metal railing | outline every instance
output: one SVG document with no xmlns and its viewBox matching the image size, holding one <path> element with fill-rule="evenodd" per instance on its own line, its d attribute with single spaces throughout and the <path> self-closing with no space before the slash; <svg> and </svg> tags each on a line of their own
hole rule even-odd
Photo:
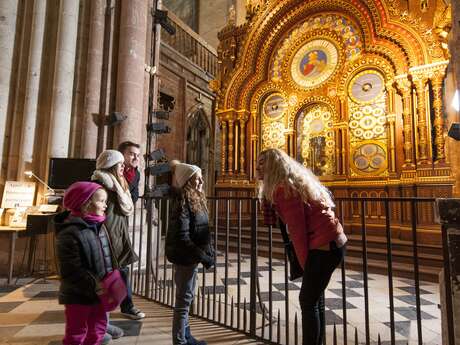
<svg viewBox="0 0 460 345">
<path fill-rule="evenodd" d="M 353 272 L 348 267 L 347 256 L 335 273 L 335 292 L 339 296 L 340 319 L 328 321 L 326 344 L 368 344 L 381 343 L 398 344 L 402 341 L 421 345 L 433 339 L 424 340 L 424 326 L 421 290 L 420 268 L 418 246 L 419 209 L 428 207 L 434 209 L 434 198 L 340 198 L 336 200 L 336 212 L 344 227 L 346 234 L 350 232 L 351 222 L 347 218 L 358 202 L 360 213 L 359 243 L 362 251 L 360 272 Z M 249 335 L 270 344 L 301 344 L 301 315 L 297 298 L 290 299 L 299 289 L 301 281 L 292 282 L 288 281 L 288 264 L 279 232 L 271 227 L 264 227 L 259 220 L 259 200 L 251 198 L 209 198 L 210 223 L 214 245 L 217 255 L 216 265 L 211 270 L 205 270 L 200 266 L 197 282 L 197 289 L 191 313 L 206 320 Z M 168 306 L 174 306 L 174 266 L 168 263 L 164 253 L 164 236 L 168 229 L 170 200 L 166 199 L 154 199 L 153 234 L 147 234 L 145 211 L 142 207 L 132 221 L 132 240 L 140 258 L 131 268 L 131 280 L 136 294 Z M 415 295 L 415 301 L 404 301 L 415 316 L 410 318 L 416 325 L 416 331 L 405 337 L 397 332 L 395 313 L 399 312 L 401 308 L 394 305 L 400 301 L 395 299 L 395 280 L 392 226 L 392 215 L 397 208 L 409 211 L 411 238 L 409 246 L 412 259 L 409 265 L 413 274 L 412 278 L 404 281 L 408 290 Z M 369 270 L 367 227 L 367 207 L 374 207 L 377 202 L 382 211 L 380 217 L 384 222 L 381 237 L 385 239 L 386 253 L 382 265 L 387 267 L 385 276 L 380 276 L 379 286 L 372 285 L 376 278 Z M 347 273 L 361 276 L 360 288 L 363 294 L 359 299 L 362 307 L 350 309 L 350 300 L 357 301 L 356 295 L 348 296 L 350 279 Z M 385 318 L 389 321 L 374 322 L 370 305 L 372 296 L 378 296 L 374 301 L 383 301 Z M 389 333 L 383 334 L 378 327 L 381 323 L 389 327 Z M 151 239 L 150 244 L 145 241 L 146 237 Z M 353 317 L 348 316 L 353 309 Z"/>
<path fill-rule="evenodd" d="M 195 32 L 169 10 L 168 12 L 168 16 L 171 20 L 171 24 L 176 30 L 175 35 L 170 35 L 162 31 L 161 42 L 166 44 L 179 53 L 213 77 L 217 77 L 218 68 L 217 55 L 217 51 L 203 39 L 200 35 Z"/>
</svg>

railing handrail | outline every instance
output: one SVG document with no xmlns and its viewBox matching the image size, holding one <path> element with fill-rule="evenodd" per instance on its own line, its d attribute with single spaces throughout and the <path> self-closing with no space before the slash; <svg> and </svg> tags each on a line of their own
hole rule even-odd
<svg viewBox="0 0 460 345">
<path fill-rule="evenodd" d="M 213 47 L 207 42 L 198 34 L 194 31 L 185 23 L 171 11 L 164 6 L 163 6 L 166 11 L 167 9 L 168 13 L 168 17 L 174 22 L 183 30 L 200 44 L 204 47 L 211 53 L 217 57 L 217 52 L 215 48 Z"/>
<path fill-rule="evenodd" d="M 428 197 L 338 197 L 333 199 L 336 201 L 384 201 L 382 202 L 389 201 L 404 201 L 408 202 L 413 201 L 428 202 L 432 202 L 436 201 L 436 198 Z M 207 199 L 210 200 L 260 200 L 256 197 L 239 197 L 217 196 L 208 196 Z M 164 197 L 153 197 L 153 199 L 158 200 L 162 200 L 171 199 L 171 197 L 166 196 Z M 140 196 L 139 198 L 144 199 L 144 196 Z"/>
</svg>

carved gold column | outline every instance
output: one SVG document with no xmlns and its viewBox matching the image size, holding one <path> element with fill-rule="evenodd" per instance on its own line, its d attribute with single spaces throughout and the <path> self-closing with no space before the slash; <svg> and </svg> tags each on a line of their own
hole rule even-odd
<svg viewBox="0 0 460 345">
<path fill-rule="evenodd" d="M 228 120 L 228 163 L 227 172 L 230 177 L 231 175 L 232 177 L 234 168 L 233 165 L 234 145 L 233 139 L 234 137 L 233 131 L 234 129 L 234 120 Z"/>
<path fill-rule="evenodd" d="M 430 162 L 429 151 L 429 146 L 430 141 L 427 134 L 427 123 L 426 100 L 426 85 L 427 79 L 422 75 L 414 75 L 413 79 L 416 90 L 417 98 L 417 109 L 418 121 L 417 125 L 418 133 L 417 140 L 418 138 L 418 157 L 417 164 L 426 164 Z"/>
<path fill-rule="evenodd" d="M 340 129 L 338 128 L 334 128 L 335 147 L 335 153 L 336 171 L 336 175 L 340 175 L 340 164 L 339 166 L 340 160 Z"/>
<path fill-rule="evenodd" d="M 245 168 L 244 170 L 245 162 L 245 137 L 246 123 L 246 119 L 244 118 L 239 119 L 240 129 L 240 175 L 245 175 Z"/>
<path fill-rule="evenodd" d="M 221 131 L 221 175 L 224 176 L 226 172 L 226 149 L 227 151 L 226 138 L 227 124 L 225 120 L 222 120 L 221 123 L 222 128 Z"/>
<path fill-rule="evenodd" d="M 412 112 L 411 89 L 411 82 L 407 78 L 407 74 L 396 79 L 397 86 L 402 96 L 403 114 L 402 112 L 403 120 L 403 132 L 404 142 L 403 146 L 404 152 L 404 159 L 405 157 L 403 168 L 414 168 L 413 154 L 412 125 Z"/>
<path fill-rule="evenodd" d="M 433 99 L 434 118 L 435 140 L 434 138 L 436 149 L 436 159 L 435 163 L 437 164 L 445 162 L 445 150 L 444 127 L 444 123 L 442 111 L 442 93 L 443 81 L 445 73 L 445 67 L 436 71 L 432 74 L 431 80 L 433 91 Z"/>
<path fill-rule="evenodd" d="M 347 170 L 346 167 L 346 129 L 342 127 L 341 132 L 342 149 L 341 152 L 341 158 L 342 174 L 344 174 L 345 175 Z"/>
<path fill-rule="evenodd" d="M 395 144 L 395 120 L 396 116 L 393 114 L 389 114 L 387 115 L 388 125 L 388 133 L 390 153 L 390 158 L 389 171 L 393 173 L 396 171 L 396 165 Z"/>
</svg>

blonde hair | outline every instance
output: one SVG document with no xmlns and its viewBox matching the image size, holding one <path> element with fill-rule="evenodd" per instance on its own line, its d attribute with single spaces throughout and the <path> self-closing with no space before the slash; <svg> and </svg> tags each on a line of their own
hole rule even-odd
<svg viewBox="0 0 460 345">
<path fill-rule="evenodd" d="M 116 176 L 115 177 L 125 191 L 129 190 L 129 185 L 124 176 L 123 175 L 121 176 L 118 175 L 118 164 L 121 164 L 119 163 L 118 163 L 113 166 L 109 168 L 101 170 L 105 170 L 114 176 Z"/>
<path fill-rule="evenodd" d="M 264 172 L 263 179 L 259 185 L 259 197 L 264 198 L 270 202 L 273 202 L 273 194 L 278 185 L 282 184 L 291 188 L 285 188 L 288 197 L 297 191 L 304 202 L 317 202 L 331 208 L 335 206 L 330 193 L 328 189 L 322 185 L 318 178 L 313 174 L 311 170 L 305 167 L 281 150 L 277 149 L 266 149 L 259 154 L 259 159 L 264 158 L 263 169 Z"/>
</svg>

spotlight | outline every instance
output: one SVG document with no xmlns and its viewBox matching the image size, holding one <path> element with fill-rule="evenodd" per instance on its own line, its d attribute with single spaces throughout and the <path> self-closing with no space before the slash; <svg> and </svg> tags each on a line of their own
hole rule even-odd
<svg viewBox="0 0 460 345">
<path fill-rule="evenodd" d="M 162 134 L 169 133 L 171 132 L 171 128 L 165 124 L 160 122 L 156 123 L 149 124 L 145 127 L 147 127 L 147 131 L 151 132 L 155 134 Z"/>
<path fill-rule="evenodd" d="M 157 164 L 150 166 L 146 168 L 146 172 L 150 172 L 151 175 L 158 176 L 167 173 L 171 171 L 171 168 L 169 163 L 160 163 L 162 164 Z"/>
<path fill-rule="evenodd" d="M 146 193 L 144 193 L 144 197 L 148 197 L 146 198 L 153 197 L 164 197 L 168 195 L 170 191 L 170 187 L 169 184 L 165 183 L 162 184 L 156 185 L 155 185 L 153 189 L 154 190 L 149 191 Z"/>
<path fill-rule="evenodd" d="M 164 150 L 160 148 L 153 151 L 148 155 L 147 156 L 148 159 L 151 160 L 157 161 L 162 160 L 166 158 Z"/>
<path fill-rule="evenodd" d="M 448 132 L 448 136 L 458 141 L 460 141 L 460 123 L 456 122 L 458 123 L 452 123 L 452 124 Z"/>
<path fill-rule="evenodd" d="M 105 125 L 110 126 L 114 126 L 126 120 L 127 118 L 127 116 L 119 112 L 114 112 L 105 118 Z"/>
<path fill-rule="evenodd" d="M 31 171 L 25 171 L 24 173 L 28 178 L 32 178 L 33 177 L 39 181 L 39 182 L 45 186 L 48 191 L 45 195 L 49 196 L 50 195 L 56 195 L 56 193 L 54 189 L 53 189 L 41 179 L 35 174 Z"/>
<path fill-rule="evenodd" d="M 159 10 L 157 9 L 155 10 L 154 11 L 154 20 L 155 24 L 160 24 L 163 29 L 171 35 L 173 35 L 176 33 L 176 29 L 171 23 L 168 19 L 168 12 L 163 10 Z"/>
<path fill-rule="evenodd" d="M 168 111 L 161 110 L 157 110 L 153 112 L 153 116 L 159 119 L 169 120 L 169 116 L 170 112 Z"/>
</svg>

